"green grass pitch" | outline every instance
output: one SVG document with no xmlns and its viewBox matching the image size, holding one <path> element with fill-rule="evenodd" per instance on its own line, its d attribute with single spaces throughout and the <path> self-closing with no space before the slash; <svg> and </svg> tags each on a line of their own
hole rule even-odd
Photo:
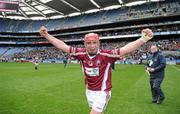
<svg viewBox="0 0 180 114">
<path fill-rule="evenodd" d="M 33 65 L 29 63 L 0 63 L 0 114 L 89 114 L 89 108 L 86 101 L 84 79 L 83 74 L 81 70 L 80 65 L 70 64 L 65 70 L 62 64 L 42 64 L 39 66 L 39 70 L 35 71 Z M 112 96 L 107 108 L 104 114 L 180 114 L 180 65 L 172 66 L 168 65 L 166 69 L 166 76 L 164 81 L 162 85 L 166 98 L 164 102 L 160 105 L 151 103 L 151 96 L 149 84 L 149 78 L 145 71 L 143 65 L 116 65 L 116 69 L 117 70 L 113 71 L 112 82 L 113 86 L 112 91 Z"/>
</svg>

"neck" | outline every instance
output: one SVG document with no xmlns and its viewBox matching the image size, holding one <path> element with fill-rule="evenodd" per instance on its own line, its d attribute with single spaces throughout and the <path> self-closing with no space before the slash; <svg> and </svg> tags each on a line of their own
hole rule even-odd
<svg viewBox="0 0 180 114">
<path fill-rule="evenodd" d="M 99 50 L 94 54 L 91 54 L 87 52 L 88 55 L 91 60 L 93 58 L 98 54 Z"/>
</svg>

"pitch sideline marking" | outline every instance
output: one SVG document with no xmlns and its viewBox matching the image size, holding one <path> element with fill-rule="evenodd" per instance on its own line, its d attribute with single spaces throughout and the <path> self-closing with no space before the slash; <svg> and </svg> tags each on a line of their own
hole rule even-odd
<svg viewBox="0 0 180 114">
<path fill-rule="evenodd" d="M 178 71 L 180 71 L 180 69 L 177 67 L 173 65 L 172 67 Z"/>
</svg>

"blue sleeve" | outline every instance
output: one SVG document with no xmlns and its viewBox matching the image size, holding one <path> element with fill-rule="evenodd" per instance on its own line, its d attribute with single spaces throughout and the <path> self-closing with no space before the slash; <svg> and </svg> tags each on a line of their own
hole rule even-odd
<svg viewBox="0 0 180 114">
<path fill-rule="evenodd" d="M 160 54 L 158 57 L 159 63 L 159 65 L 154 68 L 155 70 L 156 71 L 154 72 L 159 71 L 165 68 L 166 66 L 166 61 L 164 56 Z"/>
</svg>

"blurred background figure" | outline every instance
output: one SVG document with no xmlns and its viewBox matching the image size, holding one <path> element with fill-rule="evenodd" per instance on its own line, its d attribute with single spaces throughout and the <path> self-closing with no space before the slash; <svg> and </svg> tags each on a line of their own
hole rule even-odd
<svg viewBox="0 0 180 114">
<path fill-rule="evenodd" d="M 161 85 L 163 81 L 165 73 L 166 62 L 165 58 L 158 49 L 157 45 L 153 44 L 152 46 L 151 44 L 151 54 L 152 54 L 149 59 L 149 64 L 148 64 L 146 69 L 149 73 L 150 77 L 150 82 L 152 97 L 152 103 L 154 103 L 161 104 L 165 98 L 164 94 L 161 88 Z"/>
</svg>

